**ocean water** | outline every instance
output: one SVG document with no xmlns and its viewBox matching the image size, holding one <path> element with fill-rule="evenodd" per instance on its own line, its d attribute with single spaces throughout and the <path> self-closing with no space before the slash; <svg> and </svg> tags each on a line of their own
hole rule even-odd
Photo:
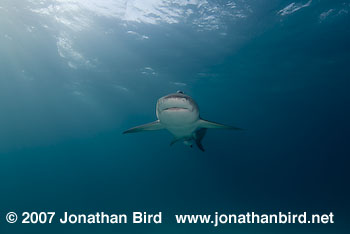
<svg viewBox="0 0 350 234">
<path fill-rule="evenodd" d="M 325 0 L 267 1 L 240 0 L 234 1 L 176 0 L 131 1 L 121 0 L 82 1 L 74 0 L 0 0 L 0 233 L 287 233 L 349 233 L 349 209 L 350 69 L 350 2 Z M 245 131 L 229 131 L 209 129 L 203 141 L 205 152 L 178 143 L 169 147 L 172 137 L 167 131 L 161 131 L 122 135 L 123 130 L 155 120 L 155 106 L 157 98 L 181 90 L 195 99 L 199 106 L 202 118 L 240 127 Z M 5 219 L 6 212 L 26 212 L 49 211 L 79 213 L 130 213 L 134 211 L 163 212 L 163 224 L 19 224 L 8 224 Z M 335 224 L 225 224 L 215 227 L 209 224 L 175 224 L 174 214 L 252 213 L 290 212 L 295 213 L 334 213 Z"/>
</svg>

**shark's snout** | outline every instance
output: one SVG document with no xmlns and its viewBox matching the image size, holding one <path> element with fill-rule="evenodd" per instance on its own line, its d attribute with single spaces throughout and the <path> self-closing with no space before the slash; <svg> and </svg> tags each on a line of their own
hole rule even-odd
<svg viewBox="0 0 350 234">
<path fill-rule="evenodd" d="M 199 110 L 197 105 L 190 96 L 181 93 L 177 93 L 173 94 L 170 94 L 166 96 L 159 99 L 157 103 L 156 112 L 157 117 L 161 123 L 165 126 L 170 126 L 170 130 L 168 130 L 174 134 L 173 128 L 174 126 L 177 130 L 174 131 L 181 131 L 180 135 L 183 134 L 183 130 L 178 130 L 184 127 L 192 126 L 199 118 Z M 191 128 L 188 130 L 186 130 L 186 136 L 190 135 L 193 129 Z"/>
<path fill-rule="evenodd" d="M 185 97 L 181 96 L 177 96 L 173 97 L 165 97 L 159 100 L 158 103 L 158 110 L 159 112 L 168 111 L 193 111 L 194 108 L 189 99 Z"/>
</svg>

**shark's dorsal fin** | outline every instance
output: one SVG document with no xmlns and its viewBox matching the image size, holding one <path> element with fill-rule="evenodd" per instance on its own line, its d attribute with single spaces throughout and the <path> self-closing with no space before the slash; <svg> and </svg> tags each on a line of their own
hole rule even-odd
<svg viewBox="0 0 350 234">
<path fill-rule="evenodd" d="M 164 127 L 160 122 L 158 119 L 157 121 L 156 121 L 142 125 L 131 128 L 123 132 L 123 134 L 130 133 L 134 133 L 144 131 L 148 131 L 159 130 L 164 129 Z"/>
<path fill-rule="evenodd" d="M 199 122 L 199 128 L 211 128 L 224 129 L 239 130 L 243 130 L 243 129 L 236 127 L 226 125 L 210 121 L 202 119 L 200 119 Z"/>
</svg>

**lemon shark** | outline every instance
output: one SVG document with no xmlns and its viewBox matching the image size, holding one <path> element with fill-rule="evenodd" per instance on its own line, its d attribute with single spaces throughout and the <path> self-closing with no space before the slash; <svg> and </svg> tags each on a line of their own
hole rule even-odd
<svg viewBox="0 0 350 234">
<path fill-rule="evenodd" d="M 243 129 L 206 120 L 200 117 L 198 105 L 192 98 L 181 91 L 177 91 L 177 93 L 172 94 L 162 97 L 157 101 L 156 108 L 156 112 L 157 120 L 153 122 L 131 128 L 123 132 L 124 134 L 129 133 L 133 133 L 145 131 L 151 131 L 165 129 L 169 131 L 174 137 L 170 144 L 171 145 L 177 142 L 181 142 L 192 147 L 194 141 L 201 151 L 205 151 L 201 142 L 206 133 L 207 129 L 222 129 L 241 130 Z"/>
</svg>

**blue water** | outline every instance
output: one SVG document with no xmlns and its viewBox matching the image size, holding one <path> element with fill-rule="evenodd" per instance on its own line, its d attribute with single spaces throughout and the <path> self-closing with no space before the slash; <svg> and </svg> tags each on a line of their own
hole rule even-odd
<svg viewBox="0 0 350 234">
<path fill-rule="evenodd" d="M 200 1 L 97 1 L 51 0 L 43 1 L 1 0 L 0 6 L 0 233 L 210 233 L 215 231 L 219 233 L 349 233 L 349 199 L 350 79 L 350 5 L 349 1 L 304 0 L 296 1 Z M 181 89 L 197 101 L 203 118 L 243 128 L 242 132 L 209 129 L 203 141 L 205 152 L 178 143 L 169 147 L 172 137 L 167 131 L 122 135 L 123 131 L 131 127 L 156 120 L 155 107 L 157 99 Z M 45 211 L 87 213 L 102 211 L 109 213 L 129 213 L 134 211 L 163 212 L 163 225 L 69 225 L 51 224 L 39 225 L 7 224 L 4 217 L 10 210 L 19 213 L 26 211 Z M 211 214 L 216 211 L 223 213 L 244 213 L 253 211 L 263 213 L 286 212 L 335 213 L 335 224 L 243 225 L 228 224 L 215 228 L 210 225 L 177 225 L 172 214 Z"/>
</svg>

